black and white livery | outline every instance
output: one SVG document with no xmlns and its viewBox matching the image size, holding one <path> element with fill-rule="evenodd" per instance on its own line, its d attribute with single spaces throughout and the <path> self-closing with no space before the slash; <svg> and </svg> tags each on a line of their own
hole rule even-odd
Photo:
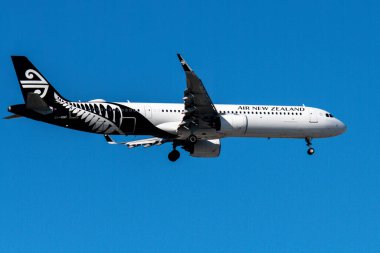
<svg viewBox="0 0 380 253">
<path fill-rule="evenodd" d="M 25 56 L 11 56 L 25 103 L 11 106 L 7 109 L 14 114 L 6 118 L 25 117 L 55 125 L 87 132 L 102 134 L 109 144 L 120 144 L 132 148 L 140 146 L 149 147 L 166 143 L 171 143 L 174 149 L 168 154 L 169 161 L 176 161 L 180 156 L 178 147 L 182 148 L 194 157 L 218 157 L 221 149 L 221 139 L 228 137 L 300 138 L 305 139 L 308 147 L 307 153 L 311 155 L 315 152 L 311 145 L 311 139 L 336 136 L 345 132 L 346 126 L 329 112 L 316 108 L 301 106 L 241 105 L 214 104 L 202 82 L 182 57 L 178 53 L 178 57 L 186 76 L 186 87 L 183 97 L 183 104 L 169 103 L 155 103 L 107 102 L 101 99 L 97 99 L 86 102 L 75 102 L 67 100 L 58 92 Z M 127 142 L 115 142 L 110 135 L 151 135 L 153 138 Z"/>
</svg>

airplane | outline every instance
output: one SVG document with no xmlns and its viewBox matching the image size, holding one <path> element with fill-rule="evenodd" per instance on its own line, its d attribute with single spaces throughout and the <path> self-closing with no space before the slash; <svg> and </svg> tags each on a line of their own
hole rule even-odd
<svg viewBox="0 0 380 253">
<path fill-rule="evenodd" d="M 179 60 L 186 75 L 186 87 L 183 98 L 183 103 L 143 103 L 121 102 L 108 102 L 102 99 L 96 99 L 85 102 L 73 102 L 64 98 L 25 56 L 11 56 L 25 103 L 9 106 L 8 111 L 12 113 L 7 119 L 23 117 L 71 129 L 93 133 L 102 134 L 108 143 L 124 145 L 130 148 L 141 146 L 146 147 L 157 146 L 167 143 L 171 143 L 173 148 L 167 158 L 174 163 L 180 157 L 180 153 L 176 148 L 181 147 L 193 157 L 219 157 L 221 150 L 221 139 L 229 137 L 299 138 L 305 139 L 307 147 L 307 154 L 311 155 L 315 153 L 312 143 L 312 139 L 330 137 L 340 135 L 346 131 L 346 125 L 327 111 L 317 108 L 301 106 L 263 105 L 240 105 L 214 104 L 201 80 L 190 67 L 181 55 L 177 54 Z M 148 135 L 152 138 L 126 142 L 115 142 L 110 135 Z"/>
</svg>

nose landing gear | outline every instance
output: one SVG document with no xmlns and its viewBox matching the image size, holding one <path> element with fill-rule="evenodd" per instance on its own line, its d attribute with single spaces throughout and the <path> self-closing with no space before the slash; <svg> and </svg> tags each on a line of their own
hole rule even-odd
<svg viewBox="0 0 380 253">
<path fill-rule="evenodd" d="M 316 152 L 315 151 L 314 148 L 310 148 L 307 150 L 307 154 L 312 155 Z"/>
<path fill-rule="evenodd" d="M 310 147 L 312 146 L 311 140 L 313 139 L 311 137 L 307 137 L 305 138 L 306 144 L 308 147 L 307 154 L 309 155 L 313 155 L 315 152 L 314 148 Z"/>
</svg>

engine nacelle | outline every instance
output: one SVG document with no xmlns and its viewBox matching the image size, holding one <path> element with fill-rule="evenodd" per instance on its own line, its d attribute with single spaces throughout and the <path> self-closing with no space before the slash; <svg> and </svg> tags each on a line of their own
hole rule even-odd
<svg viewBox="0 0 380 253">
<path fill-rule="evenodd" d="M 245 135 L 245 134 L 247 130 L 247 119 L 246 115 L 242 115 L 238 114 L 236 115 L 223 115 L 220 117 L 221 121 L 221 132 L 230 136 L 240 136 Z"/>
<path fill-rule="evenodd" d="M 190 153 L 191 156 L 196 157 L 218 157 L 220 153 L 221 147 L 220 140 L 218 139 L 213 139 L 211 140 L 199 140 L 194 144 L 194 148 L 193 152 Z"/>
</svg>

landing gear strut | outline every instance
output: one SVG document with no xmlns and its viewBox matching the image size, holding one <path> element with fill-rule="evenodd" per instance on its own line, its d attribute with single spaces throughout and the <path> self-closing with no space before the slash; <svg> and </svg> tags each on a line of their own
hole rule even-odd
<svg viewBox="0 0 380 253">
<path fill-rule="evenodd" d="M 315 152 L 314 148 L 310 147 L 312 146 L 311 140 L 313 139 L 311 137 L 307 137 L 305 138 L 306 144 L 308 147 L 307 154 L 309 155 L 313 155 Z"/>
</svg>

